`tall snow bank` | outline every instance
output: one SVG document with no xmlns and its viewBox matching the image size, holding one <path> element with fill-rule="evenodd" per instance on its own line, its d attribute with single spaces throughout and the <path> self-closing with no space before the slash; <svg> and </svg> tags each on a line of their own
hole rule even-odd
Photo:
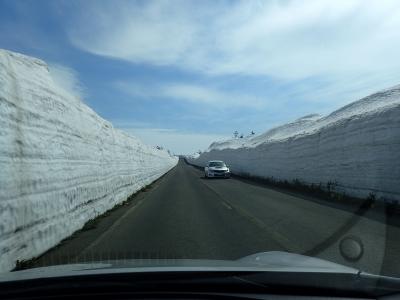
<svg viewBox="0 0 400 300">
<path fill-rule="evenodd" d="M 43 61 L 0 49 L 0 244 L 0 272 L 14 268 L 16 260 L 28 259 L 44 252 L 83 226 L 85 222 L 101 214 L 126 199 L 130 195 L 163 175 L 177 164 L 177 159 L 166 152 L 154 149 L 142 143 L 137 139 L 113 128 L 112 124 L 104 120 L 86 105 L 57 86 L 53 81 L 46 65 Z"/>
<path fill-rule="evenodd" d="M 338 191 L 360 197 L 366 197 L 371 193 L 392 200 L 400 200 L 400 85 L 389 89 L 384 90 L 347 105 L 325 117 L 317 115 L 309 115 L 287 124 L 272 129 L 258 136 L 244 139 L 236 139 L 213 143 L 206 152 L 202 153 L 198 158 L 187 158 L 192 163 L 199 166 L 204 166 L 207 161 L 217 159 L 223 160 L 229 164 L 233 173 L 290 181 L 296 179 L 308 184 L 321 184 L 325 186 L 328 182 L 336 182 Z"/>
</svg>

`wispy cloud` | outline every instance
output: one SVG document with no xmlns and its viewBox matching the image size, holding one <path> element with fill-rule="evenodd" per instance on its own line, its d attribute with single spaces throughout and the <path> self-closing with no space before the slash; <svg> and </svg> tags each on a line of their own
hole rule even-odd
<svg viewBox="0 0 400 300">
<path fill-rule="evenodd" d="M 393 0 L 382 1 L 368 0 L 349 0 L 337 1 L 311 0 L 309 1 L 266 1 L 200 2 L 185 1 L 172 3 L 168 1 L 120 2 L 116 5 L 112 2 L 91 2 L 81 12 L 78 19 L 73 21 L 68 31 L 69 37 L 73 44 L 82 49 L 95 54 L 118 58 L 137 63 L 148 63 L 156 65 L 170 65 L 185 69 L 213 74 L 232 74 L 265 75 L 282 78 L 304 78 L 317 75 L 326 76 L 334 74 L 359 74 L 399 69 L 400 62 L 397 58 L 400 45 L 400 2 Z"/>
<path fill-rule="evenodd" d="M 203 85 L 187 83 L 164 83 L 148 85 L 127 81 L 118 81 L 114 83 L 114 87 L 134 97 L 147 98 L 161 98 L 199 104 L 203 104 L 215 107 L 240 107 L 259 108 L 267 105 L 267 99 L 263 99 L 254 96 L 241 93 L 234 93 L 223 90 L 210 87 Z"/>
<path fill-rule="evenodd" d="M 72 95 L 82 99 L 86 96 L 86 90 L 81 83 L 79 79 L 78 73 L 73 69 L 69 67 L 60 64 L 54 63 L 49 64 L 50 73 L 55 83 L 60 87 Z"/>
<path fill-rule="evenodd" d="M 79 97 L 85 96 L 86 89 L 76 79 L 81 76 L 90 91 L 88 102 L 103 116 L 113 121 L 124 120 L 120 128 L 146 129 L 149 136 L 164 133 L 186 136 L 196 133 L 208 136 L 210 132 L 231 134 L 235 129 L 245 133 L 254 130 L 259 133 L 271 127 L 311 113 L 328 113 L 375 91 L 398 84 L 400 79 L 400 61 L 397 56 L 400 45 L 400 2 L 396 0 L 309 0 L 305 1 L 289 0 L 244 0 L 198 1 L 194 0 L 158 1 L 71 0 L 67 1 L 42 1 L 41 5 L 28 1 L 0 1 L 0 46 L 60 64 L 49 66 L 56 82 L 66 90 Z M 67 66 L 79 64 L 79 74 Z M 193 142 L 182 138 L 184 147 Z M 185 129 L 189 133 L 167 128 Z M 208 142 L 197 148 L 206 149 Z M 131 123 L 134 119 L 138 122 L 134 127 Z"/>
</svg>

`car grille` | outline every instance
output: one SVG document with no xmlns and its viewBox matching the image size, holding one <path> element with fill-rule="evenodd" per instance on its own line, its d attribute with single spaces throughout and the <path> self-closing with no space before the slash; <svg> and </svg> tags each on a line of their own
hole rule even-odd
<svg viewBox="0 0 400 300">
<path fill-rule="evenodd" d="M 213 172 L 216 174 L 224 174 L 225 172 L 225 170 L 214 170 Z"/>
</svg>

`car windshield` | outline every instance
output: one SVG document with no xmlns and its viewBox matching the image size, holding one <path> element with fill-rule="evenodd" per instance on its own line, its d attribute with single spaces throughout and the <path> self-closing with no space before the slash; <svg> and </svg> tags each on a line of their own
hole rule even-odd
<svg viewBox="0 0 400 300">
<path fill-rule="evenodd" d="M 220 268 L 257 267 L 264 270 L 284 268 L 288 272 L 304 271 L 341 269 L 400 278 L 400 1 L 362 0 L 216 0 L 132 0 L 72 1 L 56 0 L 0 0 L 0 276 L 33 276 L 38 267 L 56 267 L 65 272 L 92 262 L 114 262 L 134 268 L 139 265 L 180 268 L 184 266 Z M 316 285 L 329 284 L 329 280 L 321 279 Z"/>
<path fill-rule="evenodd" d="M 225 167 L 225 164 L 222 162 L 211 162 L 207 165 L 209 165 L 209 167 Z"/>
</svg>

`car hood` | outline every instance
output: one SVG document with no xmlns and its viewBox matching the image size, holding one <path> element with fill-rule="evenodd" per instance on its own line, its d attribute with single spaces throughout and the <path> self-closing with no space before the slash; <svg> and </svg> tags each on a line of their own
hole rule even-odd
<svg viewBox="0 0 400 300">
<path fill-rule="evenodd" d="M 339 273 L 358 274 L 358 270 L 345 266 L 324 260 L 307 256 L 285 252 L 277 251 L 271 251 L 250 255 L 234 261 L 222 260 L 198 260 L 176 259 L 149 259 L 115 260 L 76 264 L 60 265 L 30 269 L 0 274 L 0 282 L 13 281 L 40 278 L 86 275 L 95 274 L 137 272 L 166 272 L 189 271 L 247 271 L 290 272 L 318 272 Z"/>
</svg>

